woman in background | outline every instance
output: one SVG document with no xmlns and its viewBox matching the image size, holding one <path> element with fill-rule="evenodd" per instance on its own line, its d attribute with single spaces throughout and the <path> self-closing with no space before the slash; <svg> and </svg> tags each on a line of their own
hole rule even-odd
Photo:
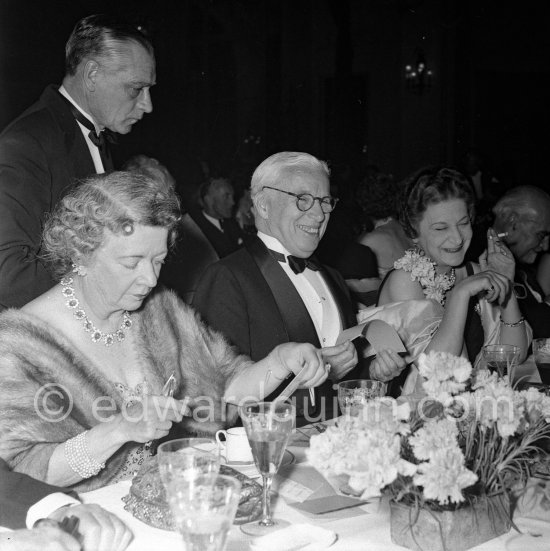
<svg viewBox="0 0 550 551">
<path fill-rule="evenodd" d="M 371 249 L 376 257 L 378 274 L 381 281 L 386 275 L 393 267 L 395 261 L 403 256 L 404 252 L 412 246 L 412 242 L 406 234 L 398 220 L 397 209 L 400 192 L 399 186 L 395 183 L 392 177 L 381 172 L 366 179 L 361 185 L 358 195 L 358 199 L 365 214 L 370 217 L 374 225 L 373 231 L 363 233 L 357 240 L 360 244 Z"/>
<path fill-rule="evenodd" d="M 398 199 L 399 189 L 391 176 L 377 172 L 367 175 L 360 184 L 357 193 L 357 200 L 364 214 L 374 226 L 372 230 L 366 231 L 359 236 L 356 242 L 348 244 L 338 259 L 335 267 L 342 273 L 353 296 L 361 307 L 369 306 L 375 304 L 379 286 L 388 271 L 393 268 L 394 261 L 401 257 L 407 249 L 412 246 L 412 242 L 405 234 L 397 219 L 396 203 Z"/>
</svg>

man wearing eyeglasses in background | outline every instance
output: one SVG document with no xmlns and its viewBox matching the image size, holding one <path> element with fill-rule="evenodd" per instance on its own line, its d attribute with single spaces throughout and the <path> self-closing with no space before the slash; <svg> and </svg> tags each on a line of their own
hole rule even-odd
<svg viewBox="0 0 550 551">
<path fill-rule="evenodd" d="M 493 209 L 495 217 L 493 227 L 498 234 L 503 234 L 502 239 L 513 254 L 516 264 L 514 288 L 522 314 L 533 328 L 533 338 L 550 337 L 550 305 L 544 301 L 544 293 L 537 280 L 533 266 L 540 252 L 549 251 L 550 239 L 550 196 L 542 189 L 532 186 L 519 186 L 510 190 L 498 201 Z"/>
<path fill-rule="evenodd" d="M 368 373 L 361 360 L 358 364 L 358 354 L 353 342 L 334 345 L 341 330 L 357 324 L 355 314 L 343 277 L 333 269 L 320 265 L 313 256 L 325 231 L 332 211 L 338 200 L 330 196 L 329 171 L 327 164 L 306 153 L 282 152 L 270 156 L 257 167 L 252 177 L 251 190 L 257 235 L 245 244 L 244 248 L 211 265 L 204 275 L 196 291 L 193 304 L 211 326 L 225 334 L 240 351 L 253 359 L 263 357 L 279 344 L 285 342 L 308 342 L 321 349 L 325 362 L 331 366 L 330 379 L 315 390 L 315 406 L 305 390 L 298 390 L 293 396 L 297 406 L 297 426 L 334 416 L 334 382 L 344 378 L 367 378 Z M 404 361 L 393 351 L 383 351 L 376 360 L 384 368 L 404 367 Z M 282 385 L 272 396 L 277 396 L 288 381 L 281 381 Z"/>
</svg>

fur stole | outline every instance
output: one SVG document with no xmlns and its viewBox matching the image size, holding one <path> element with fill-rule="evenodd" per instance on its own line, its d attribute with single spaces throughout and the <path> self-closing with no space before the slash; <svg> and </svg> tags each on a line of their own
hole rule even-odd
<svg viewBox="0 0 550 551">
<path fill-rule="evenodd" d="M 0 314 L 0 455 L 10 464 L 11 468 L 45 481 L 50 456 L 59 444 L 100 422 L 93 403 L 101 396 L 112 397 L 119 412 L 123 401 L 112 385 L 70 341 L 36 317 L 12 308 Z M 172 372 L 176 373 L 178 384 L 174 397 L 187 400 L 193 415 L 183 421 L 184 430 L 192 434 L 210 434 L 227 424 L 225 403 L 221 400 L 232 376 L 251 363 L 247 357 L 237 355 L 222 335 L 205 326 L 191 307 L 187 306 L 170 291 L 159 289 L 148 298 L 141 309 L 132 314 L 133 324 L 132 331 L 138 331 L 139 355 L 142 365 L 147 367 L 147 379 L 153 393 L 160 394 L 163 384 Z M 73 486 L 80 491 L 89 490 L 108 484 L 120 470 L 133 443 L 128 443 L 111 456 L 101 474 Z M 113 411 L 108 411 L 104 416 L 112 415 Z"/>
</svg>

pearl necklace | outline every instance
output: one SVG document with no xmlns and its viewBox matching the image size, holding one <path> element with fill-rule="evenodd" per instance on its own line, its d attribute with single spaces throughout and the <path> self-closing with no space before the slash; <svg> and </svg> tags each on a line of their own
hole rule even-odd
<svg viewBox="0 0 550 551">
<path fill-rule="evenodd" d="M 78 299 L 76 298 L 74 289 L 72 286 L 74 280 L 70 275 L 62 279 L 60 283 L 62 287 L 62 294 L 67 299 L 65 303 L 68 308 L 75 310 L 73 316 L 78 320 L 83 322 L 83 326 L 86 332 L 91 333 L 91 340 L 95 343 L 102 341 L 105 346 L 110 346 L 116 342 L 122 342 L 126 336 L 124 330 L 129 329 L 132 325 L 132 321 L 128 312 L 124 310 L 122 322 L 118 330 L 108 333 L 103 332 L 96 328 L 94 324 L 88 317 L 84 310 L 80 307 Z"/>
</svg>

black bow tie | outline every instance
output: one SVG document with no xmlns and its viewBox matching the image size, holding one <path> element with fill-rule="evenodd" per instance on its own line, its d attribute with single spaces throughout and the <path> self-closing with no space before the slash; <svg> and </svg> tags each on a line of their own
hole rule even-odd
<svg viewBox="0 0 550 551">
<path fill-rule="evenodd" d="M 106 150 L 106 141 L 115 144 L 117 141 L 115 133 L 107 129 L 105 129 L 98 134 L 93 123 L 86 117 L 82 114 L 80 110 L 75 107 L 73 103 L 69 101 L 66 97 L 60 94 L 67 103 L 75 119 L 86 128 L 90 131 L 88 135 L 93 144 L 102 152 Z"/>
<path fill-rule="evenodd" d="M 303 272 L 306 267 L 314 271 L 318 271 L 320 268 L 320 266 L 316 259 L 312 257 L 308 258 L 302 258 L 291 255 L 288 255 L 285 259 L 285 255 L 279 252 L 269 249 L 270 252 L 275 259 L 280 262 L 287 262 L 292 270 L 295 274 L 299 274 Z"/>
</svg>

